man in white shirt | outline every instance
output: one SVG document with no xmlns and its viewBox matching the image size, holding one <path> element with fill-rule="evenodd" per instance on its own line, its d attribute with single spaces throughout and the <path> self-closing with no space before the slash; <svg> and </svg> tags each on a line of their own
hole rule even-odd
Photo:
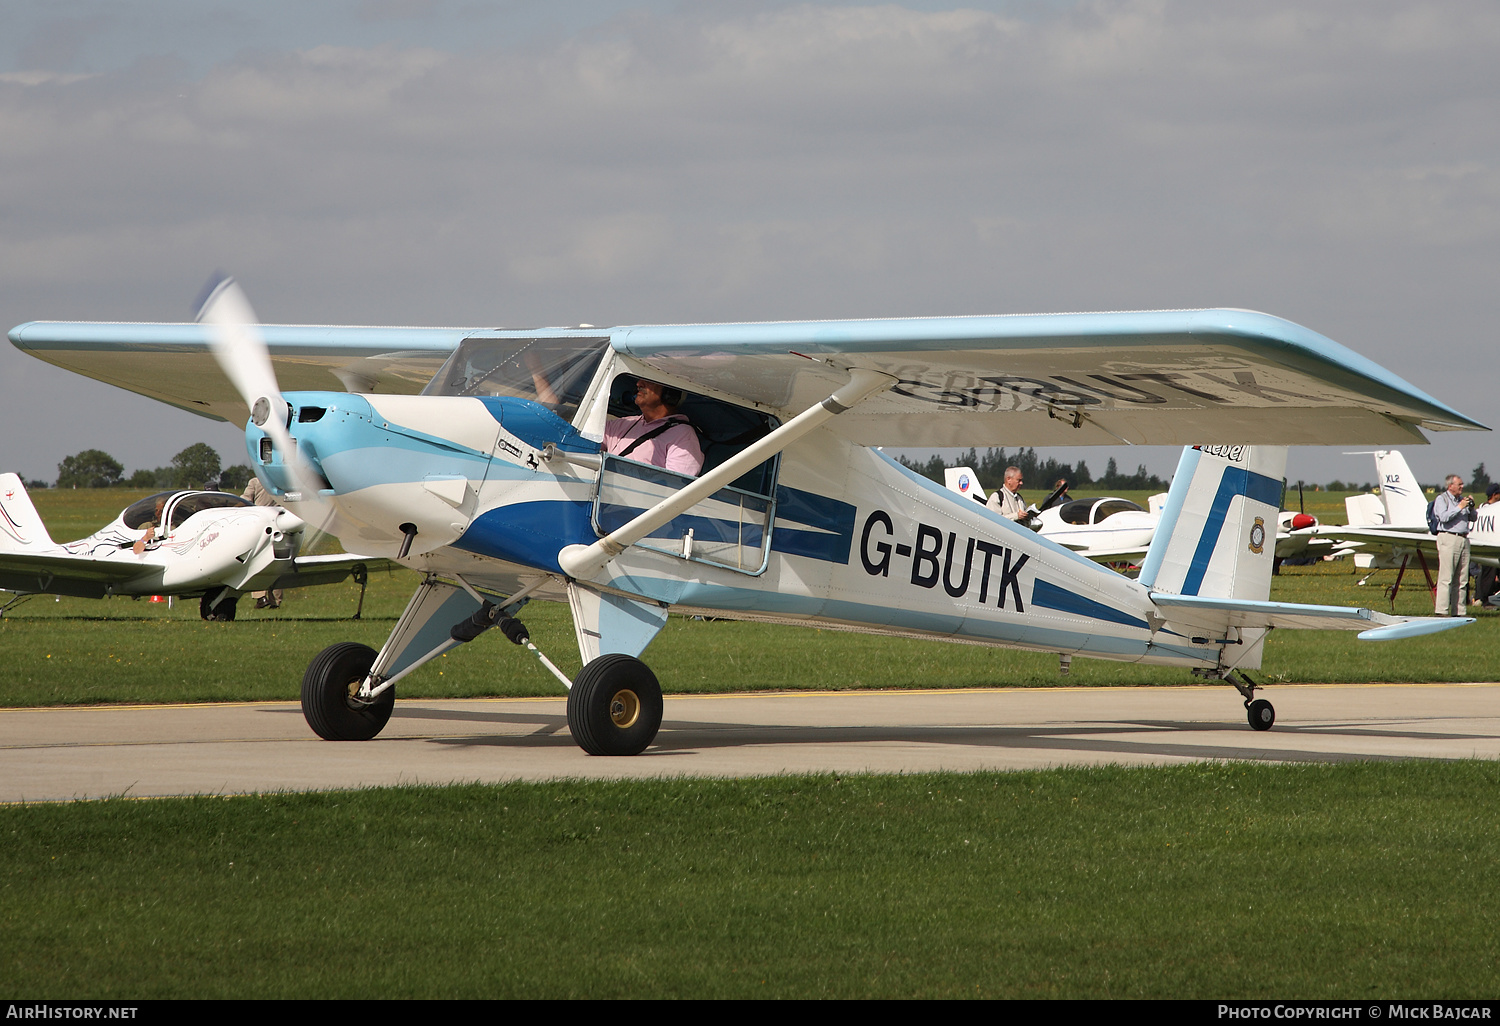
<svg viewBox="0 0 1500 1026">
<path fill-rule="evenodd" d="M 1022 473 L 1017 466 L 1008 466 L 1005 471 L 1003 486 L 992 493 L 986 504 L 988 508 L 1008 518 L 1018 522 L 1027 519 L 1025 505 L 1018 492 L 1023 482 Z"/>
<path fill-rule="evenodd" d="M 641 415 L 619 418 L 608 423 L 605 428 L 604 449 L 608 453 L 692 476 L 697 476 L 701 470 L 704 460 L 697 434 L 686 417 L 677 413 L 677 406 L 664 401 L 665 386 L 643 378 L 638 380 L 635 401 Z"/>
</svg>

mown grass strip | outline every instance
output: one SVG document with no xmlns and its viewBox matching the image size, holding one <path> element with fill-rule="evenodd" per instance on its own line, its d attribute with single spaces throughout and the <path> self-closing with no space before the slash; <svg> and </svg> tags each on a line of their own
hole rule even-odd
<svg viewBox="0 0 1500 1026">
<path fill-rule="evenodd" d="M 1201 765 L 1143 769 L 1103 768 L 1000 774 L 527 784 L 0 808 L 0 982 L 28 997 L 1340 997 L 1493 997 L 1500 944 L 1500 767 L 1492 763 L 1418 763 L 1303 766 Z"/>
</svg>

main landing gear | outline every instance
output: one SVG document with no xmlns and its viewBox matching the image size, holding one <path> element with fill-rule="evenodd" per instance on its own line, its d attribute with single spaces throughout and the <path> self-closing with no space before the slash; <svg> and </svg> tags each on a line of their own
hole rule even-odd
<svg viewBox="0 0 1500 1026">
<path fill-rule="evenodd" d="M 395 689 L 391 686 L 369 700 L 359 698 L 359 692 L 376 658 L 376 651 L 360 643 L 345 642 L 329 646 L 312 661 L 303 677 L 301 701 L 305 719 L 316 734 L 325 740 L 346 741 L 363 741 L 375 737 L 389 721 L 394 705 Z"/>
<path fill-rule="evenodd" d="M 575 740 L 589 755 L 638 755 L 654 741 L 663 719 L 663 696 L 656 676 L 641 660 L 621 653 L 605 653 L 589 661 L 572 682 L 532 643 L 526 627 L 512 615 L 525 602 L 527 588 L 497 606 L 470 588 L 447 584 L 432 577 L 424 580 L 380 653 L 360 643 L 342 643 L 329 646 L 310 663 L 302 682 L 301 701 L 305 719 L 316 735 L 327 740 L 369 740 L 381 732 L 392 714 L 397 681 L 454 648 L 497 627 L 512 643 L 526 648 L 568 689 L 567 722 Z"/>
<path fill-rule="evenodd" d="M 226 587 L 219 587 L 206 592 L 200 599 L 200 617 L 206 621 L 228 622 L 235 620 L 238 596 Z"/>
<path fill-rule="evenodd" d="M 636 755 L 648 747 L 658 732 L 663 714 L 663 697 L 657 678 L 643 662 L 630 656 L 615 653 L 601 655 L 586 665 L 570 689 L 567 704 L 567 717 L 569 728 L 576 742 L 590 755 Z"/>
</svg>

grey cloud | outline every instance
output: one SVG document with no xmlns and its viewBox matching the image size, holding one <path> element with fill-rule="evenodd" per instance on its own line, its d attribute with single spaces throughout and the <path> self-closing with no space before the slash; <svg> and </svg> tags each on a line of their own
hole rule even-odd
<svg viewBox="0 0 1500 1026">
<path fill-rule="evenodd" d="M 7 237 L 0 264 L 8 323 L 39 317 L 179 317 L 210 267 L 228 267 L 248 284 L 264 317 L 277 320 L 508 324 L 924 314 L 1223 305 L 1263 308 L 1327 333 L 1482 419 L 1487 375 L 1438 376 L 1431 351 L 1453 349 L 1455 364 L 1489 366 L 1497 224 L 1496 51 L 1500 14 L 1483 5 L 1347 2 L 1313 6 L 1163 3 L 1085 4 L 1025 18 L 987 11 L 820 5 L 631 16 L 524 51 L 476 36 L 465 47 L 308 45 L 223 59 L 201 75 L 156 60 L 80 80 L 28 84 L 0 76 L 0 202 Z M 1441 445 L 1466 471 L 1490 443 L 1468 437 Z M 423 12 L 402 4 L 369 7 L 383 24 Z M 59 457 L 93 442 L 29 441 Z M 1358 476 L 1334 457 L 1315 476 Z"/>
</svg>

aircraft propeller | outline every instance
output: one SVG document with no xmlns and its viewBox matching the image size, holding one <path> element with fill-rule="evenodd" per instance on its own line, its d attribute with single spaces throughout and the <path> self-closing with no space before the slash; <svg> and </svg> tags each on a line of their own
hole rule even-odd
<svg viewBox="0 0 1500 1026">
<path fill-rule="evenodd" d="M 209 344 L 217 363 L 246 403 L 252 422 L 267 433 L 289 470 L 298 492 L 286 494 L 288 499 L 297 503 L 311 529 L 304 535 L 304 551 L 311 549 L 327 530 L 336 510 L 319 494 L 325 480 L 300 451 L 288 429 L 289 406 L 280 390 L 259 323 L 242 288 L 231 276 L 218 274 L 208 282 L 195 319 L 209 328 Z"/>
</svg>

